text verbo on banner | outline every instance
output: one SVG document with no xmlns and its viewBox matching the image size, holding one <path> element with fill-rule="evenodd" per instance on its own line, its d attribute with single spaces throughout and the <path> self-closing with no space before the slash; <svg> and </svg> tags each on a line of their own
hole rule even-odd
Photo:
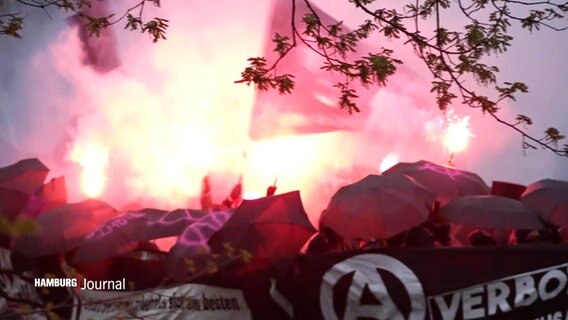
<svg viewBox="0 0 568 320">
<path fill-rule="evenodd" d="M 543 250 L 539 250 L 542 260 L 527 264 L 524 256 L 511 250 L 498 249 L 484 254 L 495 254 L 502 251 L 503 255 L 511 258 L 506 263 L 491 265 L 481 269 L 478 255 L 462 255 L 463 251 L 432 252 L 430 261 L 425 265 L 424 260 L 411 253 L 397 254 L 397 258 L 384 254 L 370 253 L 355 255 L 336 262 L 327 270 L 322 272 L 318 297 L 318 314 L 325 319 L 356 319 L 360 317 L 371 319 L 394 319 L 398 320 L 415 319 L 445 320 L 476 319 L 568 319 L 568 263 L 557 263 L 565 260 L 565 252 L 548 253 Z M 315 261 L 309 261 L 310 267 L 300 269 L 300 274 L 304 273 L 303 277 L 316 277 L 314 265 Z M 481 275 L 469 274 L 476 280 L 472 281 L 465 277 L 466 271 L 481 272 Z M 459 264 L 447 263 L 459 253 L 462 260 Z M 472 269 L 457 269 L 457 266 L 472 266 Z M 525 263 L 512 268 L 522 258 Z M 535 250 L 527 248 L 527 254 Z M 297 310 L 309 314 L 309 310 Z M 331 259 L 323 258 L 320 263 Z M 495 278 L 491 279 L 491 274 L 496 274 Z M 424 252 L 422 258 L 428 257 Z M 437 270 L 432 273 L 426 270 Z"/>
</svg>

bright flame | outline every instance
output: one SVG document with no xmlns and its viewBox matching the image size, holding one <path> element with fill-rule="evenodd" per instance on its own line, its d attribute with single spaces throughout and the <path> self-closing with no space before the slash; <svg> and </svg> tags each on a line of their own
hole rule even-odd
<svg viewBox="0 0 568 320">
<path fill-rule="evenodd" d="M 246 170 L 244 174 L 246 191 L 264 196 L 268 186 L 274 184 L 276 176 L 277 193 L 283 193 L 295 190 L 302 190 L 302 197 L 308 197 L 310 193 L 319 191 L 324 182 L 321 176 L 321 172 L 332 172 L 336 161 L 343 156 L 333 151 L 332 146 L 339 145 L 339 133 L 327 133 L 298 136 L 290 136 L 267 140 L 258 141 L 251 143 L 248 149 Z"/>
<path fill-rule="evenodd" d="M 245 191 L 243 194 L 243 199 L 246 200 L 253 200 L 258 199 L 263 197 L 262 195 L 256 192 L 250 191 Z"/>
<path fill-rule="evenodd" d="M 81 190 L 88 198 L 95 198 L 101 195 L 105 188 L 107 179 L 106 172 L 109 160 L 109 150 L 105 146 L 98 144 L 76 144 L 70 154 L 70 159 L 78 164 L 82 167 L 81 178 Z"/>
<path fill-rule="evenodd" d="M 453 114 L 453 110 L 452 109 L 448 115 L 448 126 L 445 131 L 442 141 L 444 147 L 446 151 L 453 155 L 454 154 L 461 152 L 465 150 L 469 144 L 470 138 L 474 137 L 469 126 L 470 116 L 464 116 L 463 118 L 459 118 Z"/>
<path fill-rule="evenodd" d="M 399 155 L 397 154 L 393 154 L 391 153 L 384 157 L 380 165 L 379 169 L 381 173 L 385 172 L 387 170 L 398 163 L 399 161 Z"/>
</svg>

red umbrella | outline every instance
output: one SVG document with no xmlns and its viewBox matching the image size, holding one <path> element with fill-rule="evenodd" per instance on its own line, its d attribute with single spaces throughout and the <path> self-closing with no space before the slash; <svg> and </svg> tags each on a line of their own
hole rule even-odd
<svg viewBox="0 0 568 320">
<path fill-rule="evenodd" d="M 309 220 L 303 206 L 299 191 L 294 191 L 289 193 L 252 200 L 244 200 L 224 226 L 212 236 L 208 243 L 214 252 L 224 252 L 225 244 L 230 243 L 235 249 L 243 249 L 248 251 L 254 256 L 260 258 L 268 258 L 277 267 L 283 266 L 280 262 L 287 261 L 295 257 L 308 238 L 316 231 Z"/>
<path fill-rule="evenodd" d="M 363 179 L 350 185 L 344 186 L 334 194 L 321 220 L 321 225 L 329 227 L 340 235 L 346 241 L 357 239 L 367 240 L 388 238 L 422 223 L 426 221 L 435 198 L 433 194 L 426 190 L 411 178 L 404 175 L 369 175 Z"/>
<path fill-rule="evenodd" d="M 27 194 L 31 194 L 42 186 L 50 170 L 40 161 L 36 158 L 31 159 L 25 159 L 7 167 L 0 168 L 0 187 L 21 191 Z"/>
<path fill-rule="evenodd" d="M 479 228 L 498 229 L 526 229 L 531 230 L 544 229 L 545 225 L 540 219 L 536 211 L 517 200 L 500 196 L 487 195 L 485 196 L 465 196 L 451 201 L 439 209 L 439 214 L 443 216 L 453 223 Z"/>
<path fill-rule="evenodd" d="M 385 171 L 383 175 L 403 174 L 413 178 L 427 189 L 436 194 L 438 200 L 442 205 L 457 197 L 468 195 L 486 195 L 490 194 L 490 189 L 482 179 L 477 174 L 440 165 L 422 160 L 414 163 L 400 163 Z"/>
<path fill-rule="evenodd" d="M 545 179 L 529 185 L 521 197 L 521 201 L 528 206 L 537 210 L 544 220 L 556 225 L 564 227 L 568 227 L 568 181 Z"/>
</svg>

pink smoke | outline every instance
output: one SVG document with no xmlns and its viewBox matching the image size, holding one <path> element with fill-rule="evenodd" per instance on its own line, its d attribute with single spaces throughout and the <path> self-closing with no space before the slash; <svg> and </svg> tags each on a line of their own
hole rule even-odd
<svg viewBox="0 0 568 320">
<path fill-rule="evenodd" d="M 37 133 L 31 140 L 39 140 L 48 127 L 59 135 L 67 135 L 68 139 L 61 148 L 66 151 L 47 163 L 57 175 L 67 175 L 70 201 L 82 199 L 80 178 L 92 157 L 81 155 L 81 150 L 104 150 L 101 170 L 107 178 L 101 198 L 120 208 L 131 203 L 165 208 L 197 207 L 202 178 L 209 173 L 215 200 L 223 200 L 242 173 L 245 194 L 264 194 L 267 187 L 278 177 L 278 193 L 300 189 L 306 209 L 314 223 L 336 189 L 367 173 L 378 173 L 380 164 L 387 155 L 395 154 L 401 161 L 429 160 L 442 163 L 448 160 L 440 141 L 432 138 L 428 125 L 437 122 L 442 115 L 435 108 L 430 90 L 429 78 L 412 63 L 402 68 L 386 88 L 376 88 L 364 94 L 372 97 L 361 106 L 364 118 L 357 130 L 332 132 L 255 141 L 249 139 L 250 120 L 255 97 L 253 88 L 233 83 L 247 64 L 247 58 L 263 54 L 269 21 L 271 6 L 269 2 L 245 1 L 188 2 L 179 0 L 163 2 L 163 8 L 151 14 L 167 17 L 171 22 L 167 41 L 154 44 L 144 36 L 123 32 L 116 33 L 116 43 L 111 33 L 102 39 L 85 42 L 78 25 L 61 30 L 46 49 L 37 51 L 26 71 L 32 77 L 42 80 L 51 90 L 31 89 L 36 101 L 47 98 L 69 119 L 76 117 L 75 125 L 52 127 L 49 118 L 36 117 L 33 122 Z M 477 111 L 457 108 L 459 117 L 471 115 L 471 126 L 476 137 L 456 160 L 458 168 L 473 170 L 482 157 L 497 153 L 510 137 L 490 133 L 504 131 L 478 115 Z M 414 59 L 411 53 L 404 52 L 402 59 Z"/>
</svg>

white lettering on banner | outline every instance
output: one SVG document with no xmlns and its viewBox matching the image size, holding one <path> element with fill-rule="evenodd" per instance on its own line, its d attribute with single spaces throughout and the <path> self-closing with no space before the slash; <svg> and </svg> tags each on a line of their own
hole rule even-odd
<svg viewBox="0 0 568 320">
<path fill-rule="evenodd" d="M 438 319 L 448 320 L 460 318 L 458 311 L 461 305 L 461 318 L 469 320 L 481 319 L 501 313 L 508 313 L 518 308 L 531 306 L 539 301 L 546 301 L 556 298 L 561 294 L 567 295 L 568 283 L 568 263 L 512 276 L 462 289 L 428 297 L 428 304 L 431 320 Z M 556 313 L 535 319 L 549 320 L 556 319 Z M 565 319 L 563 315 L 560 320 L 568 320 L 568 314 Z M 434 314 L 435 309 L 438 313 Z"/>
<path fill-rule="evenodd" d="M 137 317 L 147 319 L 163 320 L 168 319 L 189 319 L 249 320 L 253 318 L 241 290 L 223 288 L 197 284 L 185 284 L 175 287 L 154 289 L 150 291 L 139 292 L 101 291 L 93 291 L 85 290 L 80 292 L 81 301 L 77 303 L 73 311 L 72 319 L 82 320 L 93 319 L 116 319 L 121 317 Z"/>
<path fill-rule="evenodd" d="M 15 274 L 11 260 L 10 251 L 4 248 L 0 248 L 0 291 L 2 291 L 7 298 L 7 299 L 2 296 L 0 298 L 0 310 L 2 310 L 10 303 L 10 299 L 38 304 L 42 304 L 38 294 L 32 283 L 25 280 L 19 275 Z M 33 276 L 29 273 L 23 273 L 22 276 L 33 278 Z"/>
<path fill-rule="evenodd" d="M 467 289 L 463 291 L 462 299 L 463 303 L 463 318 L 467 320 L 481 318 L 485 317 L 485 312 L 482 305 L 482 296 L 484 288 L 482 287 L 472 287 L 474 288 Z"/>
<path fill-rule="evenodd" d="M 557 312 L 550 313 L 546 315 L 538 317 L 539 318 L 534 318 L 534 320 L 567 320 L 568 318 L 568 311 L 555 311 Z"/>
<path fill-rule="evenodd" d="M 498 310 L 504 313 L 508 312 L 512 310 L 510 305 L 507 301 L 510 291 L 509 287 L 505 284 L 501 282 L 493 283 L 487 286 L 488 294 L 488 315 L 491 316 L 496 314 Z"/>
<path fill-rule="evenodd" d="M 422 286 L 413 271 L 397 259 L 383 254 L 362 254 L 347 259 L 335 265 L 324 275 L 320 290 L 320 307 L 325 320 L 354 320 L 361 317 L 385 320 L 423 320 L 426 312 L 425 298 Z M 395 276 L 403 285 L 410 299 L 411 309 L 408 318 L 405 318 L 392 299 L 378 269 L 384 270 Z M 334 287 L 340 279 L 353 272 L 353 278 L 347 294 L 345 313 L 343 317 L 337 316 L 333 302 Z M 360 302 L 366 286 L 380 303 L 376 305 L 362 305 Z"/>
<path fill-rule="evenodd" d="M 528 306 L 535 302 L 538 297 L 537 291 L 536 291 L 533 278 L 529 276 L 523 276 L 515 279 L 515 285 L 516 291 L 515 300 L 514 298 L 516 308 L 523 306 Z"/>
</svg>

